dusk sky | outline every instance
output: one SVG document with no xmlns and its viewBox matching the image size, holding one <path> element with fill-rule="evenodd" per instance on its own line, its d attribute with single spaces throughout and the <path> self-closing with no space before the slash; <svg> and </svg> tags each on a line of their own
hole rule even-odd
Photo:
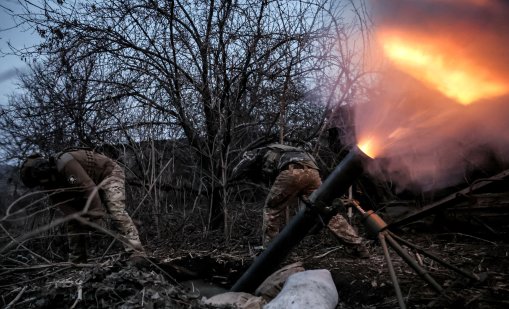
<svg viewBox="0 0 509 309">
<path fill-rule="evenodd" d="M 37 35 L 29 31 L 15 27 L 15 22 L 9 14 L 8 10 L 14 11 L 19 10 L 19 3 L 15 0 L 2 0 L 0 7 L 0 92 L 0 104 L 3 105 L 7 103 L 7 95 L 15 91 L 16 87 L 15 84 L 17 80 L 17 72 L 25 70 L 27 66 L 20 58 L 6 54 L 4 53 L 10 53 L 8 42 L 17 48 L 20 48 L 32 45 L 37 39 Z"/>
</svg>

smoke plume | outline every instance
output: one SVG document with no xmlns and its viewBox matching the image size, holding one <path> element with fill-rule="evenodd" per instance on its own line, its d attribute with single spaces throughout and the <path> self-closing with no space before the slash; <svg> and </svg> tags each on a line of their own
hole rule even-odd
<svg viewBox="0 0 509 309">
<path fill-rule="evenodd" d="M 359 143 L 368 140 L 372 142 L 383 171 L 397 183 L 400 189 L 432 190 L 452 185 L 468 178 L 471 171 L 485 171 L 487 175 L 509 161 L 509 71 L 509 4 L 503 1 L 489 0 L 407 0 L 403 1 L 372 1 L 379 50 L 387 39 L 397 37 L 398 42 L 413 44 L 411 49 L 402 49 L 395 59 L 390 59 L 377 87 L 366 102 L 356 105 L 356 135 Z M 477 97 L 463 101 L 449 92 L 458 80 L 467 80 L 459 90 L 460 94 L 480 92 Z M 440 72 L 428 72 L 429 65 L 424 61 L 436 61 L 443 71 L 452 75 L 439 79 Z M 399 56 L 414 57 L 406 67 L 397 63 Z M 484 89 L 488 94 L 480 93 Z"/>
</svg>

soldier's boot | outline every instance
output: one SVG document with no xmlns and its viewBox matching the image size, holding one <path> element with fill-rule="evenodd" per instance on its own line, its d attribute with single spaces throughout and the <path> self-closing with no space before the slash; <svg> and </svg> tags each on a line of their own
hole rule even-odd
<svg viewBox="0 0 509 309">
<path fill-rule="evenodd" d="M 151 265 L 149 258 L 139 240 L 140 239 L 132 239 L 125 239 L 131 245 L 125 247 L 125 253 L 127 256 L 127 264 L 132 266 L 139 267 L 147 267 Z"/>
<path fill-rule="evenodd" d="M 124 243 L 124 248 L 127 253 L 132 253 L 132 254 L 136 253 L 139 255 L 146 254 L 144 248 L 142 244 L 137 230 L 133 223 L 130 219 L 122 224 L 118 224 L 118 229 L 122 235 Z"/>
</svg>

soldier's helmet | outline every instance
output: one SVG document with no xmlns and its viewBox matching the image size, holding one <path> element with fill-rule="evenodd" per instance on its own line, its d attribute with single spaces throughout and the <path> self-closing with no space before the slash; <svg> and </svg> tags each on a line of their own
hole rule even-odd
<svg viewBox="0 0 509 309">
<path fill-rule="evenodd" d="M 33 154 L 26 158 L 21 166 L 20 171 L 20 177 L 24 185 L 29 188 L 33 188 L 41 183 L 41 179 L 49 178 L 50 170 L 50 165 L 49 160 L 45 158 L 39 154 Z"/>
</svg>

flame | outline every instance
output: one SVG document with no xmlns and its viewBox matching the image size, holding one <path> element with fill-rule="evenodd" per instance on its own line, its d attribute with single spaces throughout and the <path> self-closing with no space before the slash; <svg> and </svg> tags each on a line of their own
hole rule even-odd
<svg viewBox="0 0 509 309">
<path fill-rule="evenodd" d="M 373 159 L 378 155 L 379 151 L 379 150 L 375 143 L 373 138 L 361 138 L 360 140 L 359 138 L 359 142 L 357 145 L 360 150 L 365 154 L 371 158 Z"/>
<path fill-rule="evenodd" d="M 486 69 L 481 64 L 463 56 L 457 47 L 437 40 L 434 41 L 425 37 L 415 38 L 415 35 L 405 34 L 397 34 L 381 31 L 379 35 L 385 54 L 399 69 L 426 84 L 439 91 L 446 96 L 455 100 L 460 104 L 469 105 L 481 99 L 495 98 L 509 93 L 509 84 L 505 81 L 499 80 L 495 74 Z"/>
</svg>

